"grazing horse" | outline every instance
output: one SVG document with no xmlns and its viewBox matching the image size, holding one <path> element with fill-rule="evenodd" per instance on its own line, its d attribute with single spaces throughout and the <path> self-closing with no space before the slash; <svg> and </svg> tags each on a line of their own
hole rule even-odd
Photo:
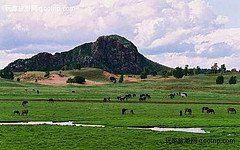
<svg viewBox="0 0 240 150">
<path fill-rule="evenodd" d="M 12 113 L 20 115 L 20 112 L 17 110 L 16 110 Z"/>
<path fill-rule="evenodd" d="M 179 113 L 180 116 L 182 116 L 182 113 L 183 115 L 182 109 Z"/>
<path fill-rule="evenodd" d="M 126 98 L 131 98 L 133 96 L 130 94 L 125 95 Z"/>
<path fill-rule="evenodd" d="M 132 110 L 129 111 L 131 112 L 129 113 L 134 114 L 134 111 Z"/>
<path fill-rule="evenodd" d="M 183 98 L 188 96 L 188 94 L 186 93 L 182 93 L 179 95 Z"/>
<path fill-rule="evenodd" d="M 139 101 L 143 101 L 146 100 L 146 96 L 143 96 L 139 98 Z"/>
<path fill-rule="evenodd" d="M 72 93 L 75 93 L 75 91 L 72 91 Z"/>
<path fill-rule="evenodd" d="M 148 94 L 146 94 L 146 98 L 151 99 L 151 96 Z"/>
<path fill-rule="evenodd" d="M 123 108 L 122 111 L 122 115 L 124 115 L 128 109 Z"/>
<path fill-rule="evenodd" d="M 230 112 L 236 114 L 236 109 L 234 108 L 229 108 L 227 109 L 228 113 Z"/>
<path fill-rule="evenodd" d="M 39 92 L 41 91 L 37 90 L 37 94 L 41 93 Z"/>
<path fill-rule="evenodd" d="M 188 113 L 190 116 L 192 113 L 192 109 L 188 108 L 186 108 L 185 111 L 185 115 Z"/>
<path fill-rule="evenodd" d="M 203 114 L 205 110 L 206 111 L 210 108 L 208 107 L 202 107 L 202 112 Z"/>
<path fill-rule="evenodd" d="M 175 92 L 173 95 L 172 93 L 168 95 L 172 100 L 175 96 Z"/>
<path fill-rule="evenodd" d="M 28 101 L 23 101 L 22 104 L 23 108 L 24 107 L 28 104 Z"/>
<path fill-rule="evenodd" d="M 214 109 L 208 109 L 207 112 L 209 114 L 215 114 L 215 113 Z"/>
<path fill-rule="evenodd" d="M 134 97 L 136 97 L 136 94 L 131 95 Z"/>
<path fill-rule="evenodd" d="M 28 110 L 22 110 L 21 115 L 27 115 L 28 114 Z"/>
<path fill-rule="evenodd" d="M 104 98 L 103 101 L 104 102 L 111 101 L 111 98 L 109 96 L 108 98 Z"/>
<path fill-rule="evenodd" d="M 46 101 L 51 102 L 52 102 L 53 104 L 54 100 L 55 99 L 51 98 Z"/>
</svg>

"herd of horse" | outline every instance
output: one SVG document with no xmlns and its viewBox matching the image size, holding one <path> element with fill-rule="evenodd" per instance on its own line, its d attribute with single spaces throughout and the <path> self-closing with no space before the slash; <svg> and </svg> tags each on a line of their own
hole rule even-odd
<svg viewBox="0 0 240 150">
<path fill-rule="evenodd" d="M 137 94 L 127 94 L 125 95 L 117 96 L 116 100 L 123 102 L 121 101 L 126 101 L 131 98 L 133 98 L 137 96 Z M 179 92 L 175 93 L 172 93 L 168 95 L 171 99 L 176 98 L 174 97 L 179 96 L 183 98 L 186 97 L 188 97 L 188 94 L 184 92 Z M 202 107 L 202 108 L 201 112 L 204 113 L 211 114 L 215 114 L 215 113 L 214 109 L 207 107 Z M 179 115 L 182 116 L 184 112 L 185 115 L 192 115 L 192 111 L 193 112 L 191 108 L 185 108 L 184 110 L 180 110 Z M 140 94 L 139 97 L 139 101 L 146 101 L 147 99 L 151 99 L 151 98 L 150 94 Z M 14 110 L 13 114 L 23 115 L 27 115 L 29 111 L 27 110 L 29 109 L 24 109 L 20 111 L 18 110 Z M 121 114 L 124 115 L 128 112 L 131 114 L 134 114 L 134 111 L 132 110 L 127 109 L 122 107 Z M 227 111 L 228 113 L 232 113 L 236 114 L 237 112 L 235 108 L 228 108 Z M 107 102 L 111 101 L 111 98 L 109 97 L 105 97 L 104 99 L 103 97 L 103 102 Z M 22 102 L 22 106 L 25 108 L 27 107 L 28 101 L 26 101 L 26 100 Z M 51 98 L 46 101 L 52 103 L 53 103 L 55 99 Z M 38 95 L 41 92 L 38 90 L 33 89 L 33 91 L 36 91 Z M 28 89 L 25 89 L 25 91 L 28 91 Z M 72 93 L 75 93 L 75 91 L 72 91 Z"/>
<path fill-rule="evenodd" d="M 188 97 L 188 94 L 184 92 L 178 92 L 176 93 L 172 93 L 168 95 L 171 99 L 173 99 L 177 96 L 179 96 L 183 98 L 186 97 Z"/>
<path fill-rule="evenodd" d="M 214 109 L 207 107 L 202 107 L 202 113 L 212 114 L 216 114 L 215 113 Z M 190 108 L 185 108 L 184 110 L 184 114 L 187 115 L 192 115 L 192 109 Z M 237 114 L 235 113 L 237 112 L 235 108 L 228 108 L 227 110 L 228 114 L 231 113 Z M 181 109 L 179 114 L 180 114 L 181 117 L 183 115 L 183 111 Z"/>
<path fill-rule="evenodd" d="M 124 101 L 128 101 L 128 100 L 137 96 L 137 94 L 128 94 L 124 95 L 121 95 L 116 97 L 117 100 L 123 102 Z M 139 97 L 139 101 L 145 101 L 152 98 L 151 97 L 149 94 L 140 94 Z M 103 102 L 110 102 L 111 100 L 111 98 L 109 97 L 105 97 L 104 99 L 103 97 Z"/>
</svg>

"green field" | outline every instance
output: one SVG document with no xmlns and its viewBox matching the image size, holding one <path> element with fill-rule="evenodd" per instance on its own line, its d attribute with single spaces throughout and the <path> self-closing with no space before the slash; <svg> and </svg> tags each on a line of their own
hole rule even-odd
<svg viewBox="0 0 240 150">
<path fill-rule="evenodd" d="M 0 126 L 0 149 L 240 149 L 240 116 L 238 112 L 240 109 L 240 84 L 232 85 L 227 84 L 228 79 L 234 74 L 225 74 L 225 85 L 215 85 L 216 75 L 202 75 L 187 77 L 183 79 L 160 79 L 152 80 L 151 78 L 138 83 L 109 84 L 98 86 L 76 86 L 70 85 L 61 87 L 40 85 L 31 83 L 19 82 L 0 79 L 0 120 L 3 122 L 18 121 L 73 121 L 77 123 L 97 125 L 103 125 L 107 127 L 103 128 L 73 127 L 65 126 Z M 128 127 L 199 127 L 210 133 L 202 134 L 198 134 L 178 132 L 157 132 L 146 130 L 129 129 Z M 165 142 L 167 138 L 198 138 L 198 143 L 170 144 Z M 20 110 L 25 109 L 20 105 L 23 100 L 29 100 L 28 109 L 30 113 L 26 116 L 20 116 L 12 114 L 14 110 Z M 116 97 L 120 95 L 124 95 L 129 93 L 138 95 L 137 97 L 129 99 L 128 102 L 118 102 Z M 186 98 L 177 97 L 171 100 L 167 95 L 173 92 L 187 92 L 189 96 Z M 153 97 L 145 102 L 139 102 L 138 98 L 141 93 L 148 93 Z M 215 110 L 216 114 L 208 114 L 200 112 L 203 106 L 211 107 Z M 179 111 L 186 108 L 192 108 L 193 115 L 189 115 L 179 116 Z M 133 109 L 136 114 L 131 114 L 121 115 L 121 108 Z M 227 114 L 227 108 L 233 107 L 237 110 L 237 114 Z M 94 73 L 91 71 L 91 80 L 99 81 L 103 81 L 104 77 L 98 76 L 94 80 Z M 208 142 L 199 142 L 202 139 L 208 140 L 212 139 L 221 141 L 220 143 Z M 103 103 L 103 97 L 111 97 L 111 102 Z M 57 101 L 49 104 L 46 100 L 53 97 Z M 39 95 L 33 89 L 40 91 Z M 240 75 L 236 74 L 239 79 Z M 86 77 L 89 73 L 85 73 Z M 77 92 L 72 93 L 73 90 Z"/>
</svg>

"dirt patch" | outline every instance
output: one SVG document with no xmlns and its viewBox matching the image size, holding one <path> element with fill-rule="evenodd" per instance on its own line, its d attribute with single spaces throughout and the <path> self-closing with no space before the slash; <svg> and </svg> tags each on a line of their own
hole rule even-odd
<svg viewBox="0 0 240 150">
<path fill-rule="evenodd" d="M 65 86 L 70 84 L 68 83 L 67 82 L 67 81 L 69 77 L 64 76 L 62 77 L 58 75 L 60 74 L 54 73 L 53 75 L 52 73 L 48 79 L 43 79 L 38 81 L 39 84 L 47 85 L 58 86 Z M 109 84 L 106 82 L 99 82 L 88 80 L 87 79 L 85 84 L 72 84 L 75 85 L 88 85 L 86 86 L 100 85 Z"/>
<path fill-rule="evenodd" d="M 54 73 L 55 74 L 51 74 L 49 78 L 46 79 L 38 80 L 39 85 L 40 84 L 49 85 L 62 86 L 67 85 L 67 83 L 68 77 L 62 77 L 58 74 Z"/>
</svg>

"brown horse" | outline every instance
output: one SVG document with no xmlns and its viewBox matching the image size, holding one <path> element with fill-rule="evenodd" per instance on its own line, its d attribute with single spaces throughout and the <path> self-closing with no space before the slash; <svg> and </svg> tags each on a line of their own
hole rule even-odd
<svg viewBox="0 0 240 150">
<path fill-rule="evenodd" d="M 202 112 L 203 114 L 205 110 L 206 111 L 210 108 L 208 107 L 202 107 Z"/>
<path fill-rule="evenodd" d="M 228 112 L 236 114 L 236 109 L 234 108 L 229 108 L 227 109 L 228 113 L 230 113 Z"/>
<path fill-rule="evenodd" d="M 215 113 L 214 109 L 208 109 L 207 112 L 209 114 L 215 114 Z"/>
<path fill-rule="evenodd" d="M 28 110 L 22 110 L 21 115 L 27 115 L 28 114 Z"/>
<path fill-rule="evenodd" d="M 192 113 L 192 109 L 188 108 L 186 108 L 185 111 L 185 115 L 188 113 L 190 116 Z"/>
</svg>

